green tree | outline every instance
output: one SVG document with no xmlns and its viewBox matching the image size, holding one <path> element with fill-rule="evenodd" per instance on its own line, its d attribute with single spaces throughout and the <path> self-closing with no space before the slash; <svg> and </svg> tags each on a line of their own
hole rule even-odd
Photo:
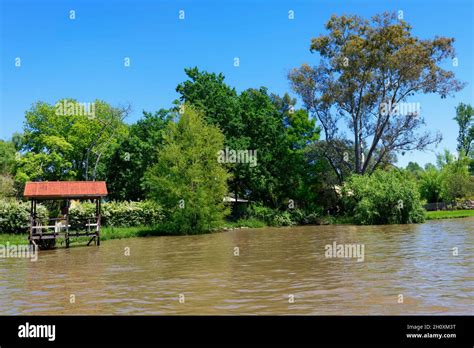
<svg viewBox="0 0 474 348">
<path fill-rule="evenodd" d="M 437 166 L 440 170 L 444 168 L 447 164 L 448 165 L 452 164 L 456 162 L 456 158 L 454 154 L 453 154 L 447 149 L 443 149 L 445 150 L 441 153 L 436 154 L 436 162 Z"/>
<path fill-rule="evenodd" d="M 13 174 L 15 166 L 15 160 L 16 150 L 13 142 L 9 141 L 0 140 L 0 174 Z"/>
<path fill-rule="evenodd" d="M 207 125 L 202 115 L 191 106 L 186 105 L 184 112 L 176 123 L 171 121 L 165 129 L 163 145 L 158 150 L 157 161 L 145 174 L 148 195 L 163 206 L 168 212 L 168 221 L 163 227 L 167 232 L 189 234 L 207 231 L 217 226 L 228 212 L 223 203 L 223 199 L 227 192 L 227 180 L 230 176 L 225 169 L 218 161 L 217 154 L 222 149 L 224 142 L 224 137 L 218 128 L 212 125 Z"/>
<path fill-rule="evenodd" d="M 306 110 L 295 108 L 296 100 L 286 93 L 281 97 L 275 94 L 271 94 L 270 97 L 281 118 L 279 122 L 283 123 L 283 133 L 279 144 L 282 148 L 283 153 L 279 155 L 274 153 L 274 156 L 280 160 L 277 176 L 280 183 L 277 195 L 277 206 L 285 202 L 284 208 L 287 208 L 286 204 L 289 199 L 296 201 L 299 207 L 312 208 L 318 198 L 317 188 L 319 181 L 316 162 L 310 159 L 309 155 L 311 147 L 319 140 L 320 128 L 316 126 L 315 119 L 310 118 Z"/>
<path fill-rule="evenodd" d="M 110 155 L 121 139 L 127 132 L 127 127 L 122 121 L 129 112 L 129 108 L 115 108 L 104 102 L 96 100 L 87 107 L 72 99 L 63 99 L 54 105 L 38 101 L 26 114 L 24 132 L 21 142 L 21 150 L 22 156 L 18 159 L 16 176 L 18 181 L 39 180 L 92 180 L 104 178 L 106 158 Z"/>
<path fill-rule="evenodd" d="M 474 110 L 472 106 L 461 103 L 456 107 L 456 114 L 455 119 L 459 127 L 459 131 L 457 140 L 458 142 L 457 149 L 460 155 L 467 156 L 469 164 L 469 171 L 471 175 L 474 175 L 474 152 L 472 148 L 472 144 L 474 140 Z"/>
<path fill-rule="evenodd" d="M 15 188 L 14 181 L 10 175 L 6 174 L 0 174 L 0 198 L 12 197 L 15 196 L 16 190 Z"/>
<path fill-rule="evenodd" d="M 116 149 L 112 156 L 108 159 L 107 166 L 107 174 L 106 174 L 108 186 L 110 192 L 109 197 L 116 200 L 129 200 L 136 201 L 145 199 L 144 176 L 147 169 L 157 161 L 157 149 L 162 145 L 164 129 L 171 120 L 172 114 L 167 110 L 162 109 L 153 114 L 148 112 L 144 112 L 144 117 L 131 126 L 128 137 Z"/>
<path fill-rule="evenodd" d="M 445 164 L 442 169 L 440 175 L 442 184 L 441 189 L 441 197 L 446 201 L 455 201 L 456 199 L 469 198 L 474 198 L 474 188 L 470 176 L 468 168 L 468 159 L 462 155 L 461 158 L 455 161 Z"/>
<path fill-rule="evenodd" d="M 436 203 L 442 200 L 441 194 L 442 188 L 442 179 L 439 170 L 433 165 L 427 166 L 426 170 L 422 172 L 419 178 L 419 188 L 421 197 L 429 203 Z"/>
<path fill-rule="evenodd" d="M 219 126 L 225 137 L 224 145 L 234 149 L 243 149 L 246 145 L 245 140 L 242 136 L 246 126 L 242 120 L 242 116 L 240 111 L 239 98 L 235 88 L 232 88 L 224 82 L 225 78 L 222 73 L 218 74 L 201 71 L 196 67 L 184 69 L 188 79 L 177 86 L 176 90 L 180 95 L 180 102 L 194 105 L 198 109 L 202 111 L 205 119 L 208 123 Z"/>
<path fill-rule="evenodd" d="M 305 147 L 319 137 L 319 130 L 305 110 L 294 110 L 295 100 L 286 95 L 282 97 L 268 93 L 266 88 L 248 89 L 239 94 L 224 82 L 224 75 L 205 72 L 194 68 L 185 70 L 189 79 L 178 86 L 177 91 L 181 94 L 180 101 L 192 104 L 204 113 L 206 122 L 219 127 L 225 136 L 225 147 L 232 150 L 257 151 L 257 166 L 251 166 L 246 163 L 229 164 L 228 168 L 233 175 L 229 183 L 230 190 L 237 195 L 275 207 L 279 207 L 288 199 L 300 199 L 308 189 L 305 172 L 309 171 L 304 155 Z"/>
<path fill-rule="evenodd" d="M 458 124 L 459 128 L 459 132 L 457 140 L 458 142 L 457 149 L 459 153 L 465 156 L 469 156 L 471 149 L 472 143 L 474 140 L 474 110 L 472 106 L 461 103 L 456 107 L 456 115 L 454 119 Z"/>
<path fill-rule="evenodd" d="M 422 173 L 423 173 L 423 169 L 418 163 L 410 161 L 406 167 L 406 170 L 414 175 L 414 177 L 419 178 Z"/>
<path fill-rule="evenodd" d="M 301 97 L 307 109 L 319 119 L 325 136 L 327 147 L 340 143 L 341 139 L 348 139 L 339 130 L 339 119 L 344 117 L 351 132 L 350 138 L 353 143 L 353 161 L 340 161 L 343 154 L 336 151 L 328 152 L 326 157 L 332 162 L 332 167 L 337 171 L 340 165 L 348 166 L 352 172 L 361 174 L 370 173 L 396 154 L 412 150 L 422 150 L 433 144 L 438 144 L 442 136 L 419 132 L 425 123 L 416 105 L 408 104 L 408 108 L 401 109 L 411 96 L 427 93 L 437 93 L 443 98 L 461 89 L 464 85 L 456 80 L 453 72 L 441 68 L 444 61 L 455 56 L 452 38 L 437 37 L 431 40 L 418 38 L 412 34 L 412 28 L 404 20 L 399 20 L 395 14 L 384 13 L 373 17 L 370 21 L 354 15 L 332 16 L 325 26 L 329 33 L 312 39 L 310 50 L 319 54 L 320 59 L 319 66 L 311 67 L 306 64 L 289 72 L 289 78 L 293 88 Z"/>
<path fill-rule="evenodd" d="M 10 141 L 6 141 L 0 140 L 0 198 L 11 197 L 15 195 L 16 191 L 14 181 L 12 177 L 14 173 L 15 167 L 15 161 L 16 151 L 14 143 Z"/>
<path fill-rule="evenodd" d="M 415 180 L 406 172 L 394 170 L 388 171 L 378 170 L 370 175 L 356 175 L 351 176 L 344 186 L 343 190 L 347 207 L 354 216 L 355 221 L 360 224 L 388 224 L 411 223 L 423 222 L 424 218 L 424 210 L 422 206 L 420 197 Z"/>
</svg>

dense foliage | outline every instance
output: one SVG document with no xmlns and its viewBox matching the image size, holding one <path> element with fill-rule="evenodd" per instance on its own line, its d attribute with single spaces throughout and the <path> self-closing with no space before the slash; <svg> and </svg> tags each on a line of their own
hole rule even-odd
<svg viewBox="0 0 474 348">
<path fill-rule="evenodd" d="M 424 212 L 421 199 L 417 189 L 416 182 L 406 173 L 395 171 L 387 171 L 377 170 L 371 176 L 354 175 L 345 183 L 344 188 L 345 201 L 348 211 L 352 212 L 356 223 L 363 224 L 388 224 L 415 223 L 424 221 Z"/>
<path fill-rule="evenodd" d="M 247 208 L 246 217 L 252 219 L 256 219 L 264 222 L 270 226 L 286 226 L 306 224 L 321 224 L 323 214 L 321 210 L 315 211 L 308 209 L 293 208 L 283 211 L 266 207 L 260 204 L 252 204 Z"/>
<path fill-rule="evenodd" d="M 223 74 L 204 71 L 196 67 L 185 69 L 186 79 L 175 87 L 179 97 L 170 108 L 149 112 L 132 124 L 124 123 L 131 107 L 114 106 L 96 99 L 88 109 L 72 98 L 61 99 L 54 105 L 39 101 L 26 111 L 23 133 L 12 136 L 9 141 L 0 140 L 0 232 L 22 232 L 28 221 L 28 204 L 19 201 L 26 181 L 81 180 L 106 180 L 109 193 L 108 201 L 103 204 L 103 224 L 107 226 L 151 226 L 164 233 L 180 234 L 210 231 L 221 226 L 226 218 L 239 226 L 244 218 L 256 225 L 282 226 L 324 223 L 329 215 L 335 219 L 350 219 L 359 224 L 406 223 L 423 222 L 422 203 L 450 203 L 474 199 L 474 150 L 474 112 L 471 105 L 460 103 L 453 118 L 459 127 L 457 154 L 446 151 L 438 156 L 437 163 L 423 166 L 411 161 L 405 169 L 396 169 L 397 155 L 412 150 L 423 150 L 440 141 L 440 137 L 423 131 L 424 122 L 417 110 L 401 114 L 398 107 L 415 94 L 434 93 L 444 97 L 461 89 L 463 85 L 446 67 L 445 60 L 454 56 L 454 39 L 442 37 L 427 40 L 416 37 L 410 26 L 392 14 L 383 13 L 368 20 L 355 16 L 332 16 L 326 24 L 327 34 L 312 38 L 310 50 L 319 54 L 319 65 L 312 67 L 306 64 L 291 71 L 288 77 L 292 88 L 302 99 L 304 108 L 297 108 L 297 100 L 286 93 L 278 95 L 261 85 L 239 90 L 228 84 Z M 71 207 L 71 222 L 77 226 L 81 220 L 93 217 L 95 206 L 87 202 Z M 222 203 L 226 195 L 244 199 L 249 203 L 241 216 L 229 216 L 229 206 Z M 220 160 L 223 150 L 253 155 Z M 51 216 L 58 213 L 58 206 L 48 205 Z M 42 218 L 47 218 L 46 206 L 39 207 Z"/>
<path fill-rule="evenodd" d="M 144 175 L 147 169 L 156 162 L 157 150 L 163 143 L 163 133 L 165 128 L 171 119 L 172 115 L 169 111 L 162 109 L 155 113 L 144 112 L 144 117 L 131 126 L 129 131 L 129 135 L 114 152 L 111 157 L 107 159 L 107 180 L 111 199 L 120 200 L 139 200 L 145 198 Z"/>
<path fill-rule="evenodd" d="M 189 103 L 201 110 L 207 122 L 219 127 L 225 136 L 224 146 L 234 150 L 257 150 L 257 166 L 251 166 L 245 163 L 235 163 L 228 166 L 232 176 L 229 182 L 229 190 L 237 195 L 276 208 L 281 207 L 286 199 L 305 201 L 310 190 L 307 173 L 311 172 L 313 164 L 305 161 L 304 150 L 306 146 L 319 138 L 319 131 L 314 120 L 310 119 L 306 111 L 293 109 L 296 101 L 287 95 L 281 97 L 268 93 L 267 88 L 248 89 L 239 94 L 224 82 L 224 76 L 193 69 L 185 69 L 189 79 L 178 86 L 177 91 L 181 94 L 180 101 Z"/>
<path fill-rule="evenodd" d="M 26 202 L 23 202 L 11 199 L 0 199 L 0 233 L 23 233 L 27 232 L 30 218 L 30 204 Z M 48 223 L 48 212 L 45 206 L 38 204 L 37 207 L 37 216 L 44 226 Z"/>
<path fill-rule="evenodd" d="M 157 162 L 147 171 L 145 178 L 149 197 L 160 203 L 166 209 L 167 219 L 163 228 L 168 232 L 179 233 L 200 233 L 216 227 L 220 224 L 228 211 L 224 206 L 223 199 L 227 192 L 227 181 L 229 175 L 223 165 L 217 162 L 217 154 L 223 147 L 224 137 L 217 127 L 207 124 L 200 113 L 187 104 L 185 110 L 176 123 L 172 122 L 168 124 L 163 135 L 164 141 L 157 154 Z"/>
<path fill-rule="evenodd" d="M 105 168 L 105 163 L 104 159 L 108 157 L 113 149 L 127 133 L 127 126 L 122 122 L 129 110 L 115 108 L 104 102 L 97 100 L 87 109 L 75 100 L 71 99 L 63 99 L 52 105 L 42 102 L 38 102 L 27 111 L 23 135 L 21 141 L 21 153 L 16 164 L 16 179 L 21 182 L 43 180 L 92 180 L 104 178 Z"/>
<path fill-rule="evenodd" d="M 158 204 L 152 201 L 146 201 L 132 202 L 124 201 L 120 202 L 116 201 L 102 203 L 102 219 L 101 223 L 105 226 L 116 227 L 151 226 L 155 226 L 162 222 L 164 217 L 164 213 L 162 207 Z M 70 210 L 70 221 L 73 228 L 80 228 L 87 219 L 95 219 L 95 204 L 88 202 L 84 202 L 79 204 L 77 203 L 72 206 Z"/>
</svg>

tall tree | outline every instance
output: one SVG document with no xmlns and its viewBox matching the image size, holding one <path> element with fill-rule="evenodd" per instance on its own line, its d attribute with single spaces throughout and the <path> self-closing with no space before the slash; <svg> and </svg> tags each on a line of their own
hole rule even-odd
<svg viewBox="0 0 474 348">
<path fill-rule="evenodd" d="M 406 167 L 406 170 L 412 174 L 415 178 L 419 178 L 422 174 L 424 171 L 422 167 L 416 162 L 414 162 L 410 161 Z"/>
<path fill-rule="evenodd" d="M 461 158 L 455 161 L 447 163 L 442 169 L 440 175 L 442 184 L 441 195 L 445 201 L 453 201 L 457 199 L 469 198 L 470 199 L 474 198 L 474 182 L 470 178 L 467 158 L 461 155 Z"/>
<path fill-rule="evenodd" d="M 109 198 L 119 200 L 129 200 L 134 201 L 144 199 L 146 193 L 143 180 L 146 170 L 157 161 L 157 150 L 162 146 L 163 140 L 163 134 L 166 127 L 174 115 L 167 110 L 161 109 L 153 114 L 148 112 L 144 112 L 144 117 L 131 126 L 128 137 L 124 140 L 109 159 L 107 163 L 107 172 L 106 176 L 109 190 Z"/>
<path fill-rule="evenodd" d="M 14 174 L 15 160 L 16 152 L 15 147 L 13 142 L 9 141 L 0 140 L 0 174 Z"/>
<path fill-rule="evenodd" d="M 451 153 L 448 149 L 443 149 L 445 150 L 441 153 L 437 153 L 436 156 L 436 161 L 437 167 L 441 170 L 447 165 L 449 165 L 455 163 L 457 159 L 456 159 L 455 155 Z"/>
<path fill-rule="evenodd" d="M 11 141 L 6 141 L 0 140 L 0 198 L 14 196 L 15 192 L 16 192 L 12 175 L 14 174 L 15 166 L 15 161 L 16 151 L 14 143 Z"/>
<path fill-rule="evenodd" d="M 472 106 L 461 103 L 456 107 L 456 115 L 453 119 L 458 123 L 459 131 L 457 140 L 458 142 L 457 149 L 459 153 L 465 156 L 469 156 L 471 149 L 472 144 L 474 140 L 474 110 Z"/>
<path fill-rule="evenodd" d="M 239 94 L 225 83 L 223 74 L 210 73 L 193 68 L 185 70 L 189 79 L 178 86 L 177 90 L 181 95 L 180 100 L 191 104 L 202 111 L 207 122 L 220 128 L 225 136 L 225 147 L 233 150 L 256 151 L 257 161 L 255 167 L 245 163 L 229 164 L 228 169 L 233 173 L 229 185 L 231 192 L 274 207 L 280 206 L 288 198 L 297 199 L 305 189 L 304 176 L 304 147 L 319 137 L 319 130 L 315 125 L 315 121 L 310 119 L 306 110 L 295 110 L 294 106 L 297 101 L 286 95 L 280 97 L 270 93 L 263 87 L 256 89 L 250 88 Z"/>
<path fill-rule="evenodd" d="M 123 121 L 130 110 L 130 106 L 117 108 L 98 100 L 92 103 L 88 109 L 82 104 L 72 99 L 64 99 L 53 105 L 42 102 L 35 103 L 30 110 L 26 112 L 26 118 L 24 126 L 24 132 L 21 142 L 21 155 L 17 162 L 17 168 L 16 176 L 18 181 L 39 180 L 95 180 L 104 177 L 106 159 L 128 131 Z"/>
<path fill-rule="evenodd" d="M 441 195 L 442 191 L 442 179 L 439 170 L 433 165 L 431 165 L 426 167 L 425 171 L 421 172 L 419 180 L 419 189 L 421 198 L 425 199 L 428 203 L 436 203 L 441 201 L 442 199 Z"/>
<path fill-rule="evenodd" d="M 424 121 L 415 104 L 404 104 L 408 98 L 421 93 L 437 93 L 443 98 L 461 89 L 464 85 L 456 80 L 452 72 L 444 69 L 440 65 L 447 59 L 455 56 L 452 38 L 437 37 L 432 40 L 418 38 L 412 35 L 410 26 L 394 14 L 385 13 L 373 17 L 370 21 L 357 16 L 332 16 L 325 26 L 329 33 L 312 39 L 310 51 L 319 53 L 320 60 L 319 65 L 312 67 L 306 64 L 288 73 L 293 88 L 302 98 L 308 110 L 320 120 L 328 147 L 332 147 L 346 137 L 339 130 L 339 121 L 341 117 L 345 119 L 352 134 L 354 160 L 340 162 L 356 173 L 362 174 L 371 172 L 390 157 L 397 153 L 412 150 L 422 150 L 441 141 L 441 136 L 418 132 Z M 337 168 L 337 160 L 333 155 L 329 155 L 333 168 Z M 344 156 L 335 149 L 338 157 Z"/>
<path fill-rule="evenodd" d="M 229 175 L 223 165 L 218 162 L 216 154 L 222 149 L 224 137 L 217 127 L 206 124 L 201 114 L 190 106 L 186 106 L 177 123 L 171 122 L 166 127 L 163 146 L 158 149 L 157 162 L 146 172 L 146 183 L 149 196 L 165 207 L 170 214 L 168 223 L 165 228 L 175 232 L 188 233 L 197 233 L 209 230 L 221 223 L 224 215 L 227 211 L 223 203 L 223 199 L 227 192 L 227 180 Z"/>
</svg>

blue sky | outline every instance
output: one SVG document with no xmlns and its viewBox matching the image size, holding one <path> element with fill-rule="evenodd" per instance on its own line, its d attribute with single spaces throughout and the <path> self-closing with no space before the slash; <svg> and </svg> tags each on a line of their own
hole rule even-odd
<svg viewBox="0 0 474 348">
<path fill-rule="evenodd" d="M 442 132 L 444 140 L 435 152 L 447 148 L 454 152 L 456 146 L 457 128 L 454 120 L 455 107 L 459 102 L 474 103 L 473 34 L 473 5 L 471 0 L 430 1 L 325 0 L 241 1 L 156 1 L 132 0 L 122 1 L 0 0 L 0 65 L 0 138 L 7 139 L 16 131 L 21 131 L 25 112 L 34 102 L 40 100 L 52 103 L 63 97 L 71 97 L 85 103 L 99 98 L 115 105 L 131 103 L 134 111 L 126 121 L 132 123 L 142 116 L 142 110 L 153 111 L 170 106 L 177 97 L 176 86 L 185 79 L 184 68 L 194 66 L 210 71 L 224 73 L 227 83 L 241 90 L 251 87 L 267 86 L 271 92 L 282 94 L 291 91 L 286 76 L 289 70 L 304 63 L 317 64 L 317 57 L 309 52 L 310 39 L 324 32 L 324 24 L 332 14 L 356 14 L 366 17 L 385 11 L 403 11 L 404 19 L 414 26 L 414 34 L 423 38 L 432 38 L 436 35 L 454 37 L 459 65 L 453 69 L 459 79 L 468 83 L 467 87 L 453 98 L 443 100 L 433 95 L 412 98 L 416 102 L 420 102 L 428 129 Z M 435 161 L 434 152 L 414 152 L 399 157 L 399 165 L 405 165 L 411 160 L 422 164 Z M 240 57 L 240 68 L 233 67 L 234 57 Z M 288 20 L 288 10 L 294 10 L 295 20 Z M 124 57 L 130 57 L 131 67 L 124 67 Z M 15 57 L 21 57 L 21 68 L 15 67 Z M 76 20 L 69 19 L 69 10 L 75 10 Z M 180 9 L 185 11 L 185 20 L 178 19 Z"/>
</svg>

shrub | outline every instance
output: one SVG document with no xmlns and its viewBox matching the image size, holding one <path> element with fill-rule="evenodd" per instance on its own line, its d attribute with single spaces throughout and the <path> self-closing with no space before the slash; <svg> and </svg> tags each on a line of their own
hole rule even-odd
<svg viewBox="0 0 474 348">
<path fill-rule="evenodd" d="M 123 202 L 114 201 L 103 204 L 103 223 L 105 226 L 118 227 L 125 227 L 138 226 L 147 224 L 144 217 L 144 213 L 142 208 L 139 202 Z"/>
<path fill-rule="evenodd" d="M 320 214 L 314 212 L 306 215 L 301 223 L 302 224 L 320 224 L 321 221 Z"/>
<path fill-rule="evenodd" d="M 303 218 L 303 214 L 300 210 L 296 209 L 291 209 L 288 211 L 284 211 L 284 212 L 257 204 L 251 204 L 247 209 L 246 216 L 250 218 L 256 219 L 262 221 L 271 226 L 289 226 L 294 225 L 300 222 Z"/>
<path fill-rule="evenodd" d="M 386 224 L 409 223 L 424 222 L 424 211 L 422 207 L 422 203 L 416 183 L 408 174 L 396 171 L 386 171 L 378 170 L 369 176 L 353 175 L 345 184 L 343 190 L 346 208 L 353 213 L 355 222 L 359 224 Z"/>
<path fill-rule="evenodd" d="M 0 198 L 7 197 L 11 197 L 15 196 L 16 191 L 14 185 L 15 187 L 14 181 L 11 176 L 2 174 L 0 174 Z"/>
<path fill-rule="evenodd" d="M 247 208 L 246 215 L 247 218 L 260 220 L 271 226 L 289 226 L 303 224 L 321 224 L 321 220 L 322 212 L 321 208 L 305 209 L 293 208 L 295 209 L 289 209 L 285 211 L 281 211 L 263 206 L 260 204 L 252 204 Z"/>
<path fill-rule="evenodd" d="M 95 219 L 95 208 L 96 210 L 95 204 L 87 201 L 84 201 L 79 203 L 72 203 L 69 212 L 69 222 L 71 226 L 71 229 L 75 230 L 78 229 L 82 229 L 84 224 L 87 219 Z"/>
<path fill-rule="evenodd" d="M 442 179 L 439 171 L 435 167 L 430 167 L 425 171 L 421 173 L 419 180 L 419 190 L 422 198 L 426 200 L 429 203 L 435 203 L 441 201 L 442 183 Z"/>
<path fill-rule="evenodd" d="M 276 212 L 271 222 L 269 223 L 273 226 L 289 226 L 297 224 L 293 221 L 292 221 L 290 213 L 287 211 L 283 212 Z"/>
<path fill-rule="evenodd" d="M 303 210 L 296 208 L 294 209 L 290 209 L 289 212 L 291 220 L 293 223 L 294 224 L 303 224 L 306 216 L 305 212 Z"/>
<path fill-rule="evenodd" d="M 149 226 L 157 225 L 162 221 L 164 214 L 161 206 L 151 201 L 129 202 L 126 201 L 122 202 L 111 201 L 102 204 L 102 219 L 101 223 L 105 226 L 118 227 Z M 72 228 L 77 228 L 83 225 L 86 219 L 91 218 L 95 218 L 95 204 L 90 202 L 83 202 L 70 208 L 70 220 Z"/>
<path fill-rule="evenodd" d="M 470 179 L 470 174 L 466 160 L 459 160 L 455 162 L 446 164 L 441 171 L 440 175 L 441 181 L 441 197 L 446 201 L 454 201 L 457 199 L 471 197 L 474 192 L 474 186 Z"/>
<path fill-rule="evenodd" d="M 28 231 L 29 220 L 30 216 L 30 203 L 19 201 L 12 199 L 2 199 L 0 202 L 0 233 L 24 233 Z M 39 204 L 37 206 L 37 217 L 44 226 L 48 223 L 48 211 L 43 205 Z"/>
<path fill-rule="evenodd" d="M 141 224 L 146 225 L 152 226 L 157 225 L 163 221 L 165 215 L 163 207 L 159 204 L 153 201 L 147 200 L 139 202 L 139 205 L 142 210 L 142 216 L 143 220 Z"/>
<path fill-rule="evenodd" d="M 259 204 L 251 204 L 247 209 L 246 215 L 251 218 L 255 218 L 265 222 L 269 224 L 272 222 L 276 212 L 272 209 Z"/>
</svg>

